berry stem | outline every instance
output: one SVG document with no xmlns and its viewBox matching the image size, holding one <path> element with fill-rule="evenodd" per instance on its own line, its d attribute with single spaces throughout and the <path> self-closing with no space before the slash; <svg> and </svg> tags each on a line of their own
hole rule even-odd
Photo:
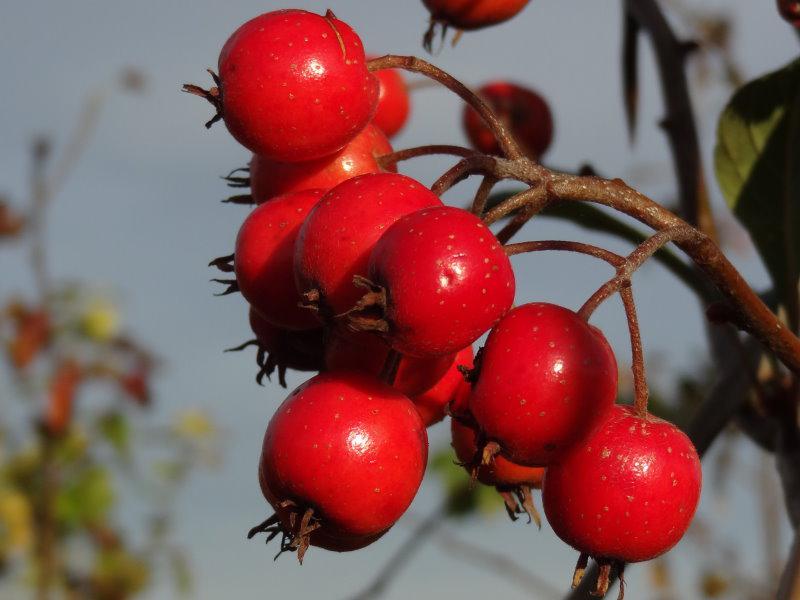
<svg viewBox="0 0 800 600">
<path fill-rule="evenodd" d="M 378 165 L 385 169 L 399 162 L 418 157 L 433 155 L 452 155 L 466 158 L 477 154 L 475 150 L 455 145 L 425 145 L 404 149 L 383 155 L 377 158 Z"/>
<path fill-rule="evenodd" d="M 638 415 L 642 417 L 646 416 L 649 395 L 642 344 L 635 303 L 629 279 L 623 281 L 618 291 L 624 306 L 629 330 L 632 359 L 632 369 L 635 394 L 634 407 Z M 629 259 L 603 248 L 579 242 L 556 240 L 543 240 L 539 241 L 530 241 L 506 245 L 505 250 L 508 256 L 529 252 L 554 250 L 559 251 L 568 251 L 588 255 L 605 261 L 616 268 L 618 274 L 625 269 Z"/>
<path fill-rule="evenodd" d="M 477 173 L 492 174 L 496 169 L 496 158 L 476 153 L 471 156 L 467 157 L 460 161 L 436 180 L 430 189 L 437 195 L 440 196 L 460 181 L 466 179 L 469 175 Z"/>
<path fill-rule="evenodd" d="M 649 394 L 643 350 L 635 303 L 632 289 L 628 280 L 627 285 L 623 285 L 619 291 L 625 310 L 628 325 L 632 358 L 632 370 L 635 396 L 634 401 L 634 410 L 639 417 L 646 418 Z"/>
<path fill-rule="evenodd" d="M 619 267 L 615 276 L 600 287 L 584 304 L 577 313 L 587 321 L 599 305 L 612 295 L 620 290 L 623 285 L 628 285 L 633 274 L 641 265 L 664 245 L 670 242 L 687 242 L 702 234 L 688 225 L 682 226 L 678 225 L 658 232 L 646 240 L 630 253 L 623 265 Z"/>
<path fill-rule="evenodd" d="M 383 69 L 398 68 L 421 74 L 440 83 L 458 95 L 473 108 L 476 110 L 493 133 L 505 155 L 511 159 L 521 158 L 523 154 L 516 142 L 486 102 L 466 86 L 446 72 L 420 58 L 409 56 L 388 55 L 370 60 L 367 64 L 369 70 L 374 71 Z"/>
<path fill-rule="evenodd" d="M 595 257 L 608 263 L 616 268 L 620 268 L 624 265 L 626 261 L 625 257 L 600 247 L 580 242 L 567 241 L 561 240 L 535 240 L 506 245 L 504 249 L 508 256 L 512 256 L 523 253 L 542 251 L 566 251 L 583 254 Z"/>
<path fill-rule="evenodd" d="M 471 211 L 475 216 L 481 216 L 483 213 L 492 189 L 498 181 L 497 179 L 490 175 L 485 175 L 477 191 L 472 204 Z"/>
</svg>

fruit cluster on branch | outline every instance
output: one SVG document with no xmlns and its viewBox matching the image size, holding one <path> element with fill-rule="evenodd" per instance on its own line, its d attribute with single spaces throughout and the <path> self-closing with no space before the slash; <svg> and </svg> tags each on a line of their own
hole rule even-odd
<svg viewBox="0 0 800 600">
<path fill-rule="evenodd" d="M 498 488 L 512 517 L 524 512 L 539 523 L 530 489 L 542 487 L 545 515 L 556 533 L 581 553 L 574 581 L 579 581 L 590 555 L 601 565 L 595 592 L 605 594 L 611 568 L 660 556 L 679 541 L 692 520 L 700 494 L 701 474 L 698 453 L 685 433 L 647 412 L 648 393 L 631 280 L 637 268 L 670 241 L 689 254 L 729 305 L 731 318 L 770 348 L 791 370 L 800 371 L 800 343 L 747 285 L 710 238 L 621 181 L 554 172 L 537 163 L 552 139 L 553 123 L 547 103 L 537 93 L 509 83 L 491 83 L 476 92 L 428 62 L 409 56 L 385 56 L 368 61 L 357 33 L 330 12 L 322 16 L 299 10 L 264 13 L 241 26 L 223 45 L 214 89 L 184 88 L 210 100 L 232 135 L 254 154 L 246 176 L 229 175 L 229 184 L 252 190 L 230 201 L 255 204 L 239 231 L 233 255 L 211 263 L 235 275 L 228 289 L 240 291 L 250 306 L 250 320 L 259 350 L 259 380 L 277 367 L 282 385 L 286 368 L 321 372 L 292 392 L 274 414 L 266 430 L 259 468 L 260 487 L 276 514 L 250 532 L 282 537 L 280 551 L 297 551 L 300 561 L 310 545 L 345 552 L 374 543 L 400 518 L 413 499 L 424 475 L 428 448 L 426 427 L 449 416 L 457 458 L 478 482 Z M 510 257 L 540 250 L 566 250 L 592 255 L 611 264 L 617 273 L 576 311 L 551 304 L 515 301 L 515 276 Z M 575 241 L 508 242 L 526 222 L 548 207 L 566 202 L 595 202 L 638 219 L 656 232 L 626 257 Z M 396 69 L 420 73 L 450 89 L 467 102 L 463 122 L 475 149 L 438 145 L 394 151 L 388 140 L 408 118 L 408 93 Z M 599 304 L 618 292 L 625 308 L 631 340 L 636 399 L 632 407 L 617 404 L 617 361 L 602 332 L 587 322 Z M 429 188 L 396 170 L 398 162 L 441 152 L 461 159 Z M 472 174 L 484 177 L 469 210 L 442 205 L 441 194 Z M 528 189 L 493 206 L 487 204 L 493 186 L 503 178 L 523 182 Z M 427 2 L 437 23 L 447 19 L 436 2 Z M 472 345 L 488 331 L 487 341 L 474 358 Z M 457 26 L 469 29 L 473 15 L 463 13 Z M 527 4 L 520 1 L 506 19 Z"/>
</svg>

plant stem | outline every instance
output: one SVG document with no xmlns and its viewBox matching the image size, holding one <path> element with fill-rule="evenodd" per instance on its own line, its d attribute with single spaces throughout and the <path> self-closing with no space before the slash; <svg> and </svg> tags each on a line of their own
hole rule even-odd
<svg viewBox="0 0 800 600">
<path fill-rule="evenodd" d="M 377 160 L 379 164 L 382 168 L 386 168 L 399 162 L 418 157 L 441 154 L 458 156 L 466 158 L 477 153 L 473 150 L 455 145 L 425 145 L 404 149 L 380 156 Z"/>
<path fill-rule="evenodd" d="M 616 276 L 605 283 L 589 298 L 579 310 L 578 314 L 585 319 L 588 320 L 599 305 L 609 297 L 620 290 L 623 286 L 628 285 L 633 274 L 642 264 L 663 246 L 670 242 L 687 240 L 695 236 L 700 235 L 698 231 L 688 226 L 679 226 L 657 232 L 630 253 L 622 266 L 618 268 Z"/>
<path fill-rule="evenodd" d="M 629 331 L 632 359 L 632 370 L 635 396 L 634 401 L 634 410 L 639 417 L 646 418 L 649 396 L 643 350 L 635 303 L 631 286 L 629 280 L 619 291 L 625 310 Z"/>
<path fill-rule="evenodd" d="M 646 416 L 649 393 L 647 383 L 645 363 L 635 303 L 629 279 L 618 289 L 624 306 L 629 330 L 632 359 L 632 369 L 635 393 L 635 399 L 634 406 L 638 415 L 642 417 Z M 505 246 L 505 252 L 509 256 L 527 252 L 558 250 L 574 252 L 591 256 L 603 260 L 616 268 L 618 273 L 624 270 L 629 259 L 600 247 L 578 242 L 555 240 L 543 240 L 518 243 Z"/>
<path fill-rule="evenodd" d="M 374 71 L 383 69 L 398 68 L 413 72 L 419 73 L 440 83 L 458 95 L 473 108 L 475 109 L 493 133 L 505 155 L 512 159 L 522 157 L 523 153 L 516 142 L 486 102 L 466 86 L 444 71 L 422 59 L 412 56 L 387 55 L 370 60 L 367 64 L 370 71 Z"/>
</svg>

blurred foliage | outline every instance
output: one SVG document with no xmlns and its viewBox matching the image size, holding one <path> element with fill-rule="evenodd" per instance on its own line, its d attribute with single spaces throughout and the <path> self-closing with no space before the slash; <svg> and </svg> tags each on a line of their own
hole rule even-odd
<svg viewBox="0 0 800 600">
<path fill-rule="evenodd" d="M 56 190 L 87 143 L 102 105 L 113 90 L 139 91 L 146 84 L 141 74 L 129 68 L 110 88 L 101 88 L 89 94 L 76 131 L 60 156 L 54 156 L 51 144 L 43 139 L 35 143 L 31 199 L 27 208 L 0 197 L 0 242 L 31 245 L 31 269 L 38 288 L 24 295 L 0 298 L 0 394 L 15 399 L 0 413 L 0 584 L 3 597 L 21 597 L 120 600 L 142 594 L 161 573 L 171 577 L 178 593 L 191 592 L 191 571 L 186 553 L 171 539 L 171 503 L 188 475 L 197 467 L 219 464 L 219 434 L 211 418 L 198 410 L 187 410 L 166 423 L 157 423 L 149 413 L 153 400 L 153 381 L 160 365 L 154 354 L 125 329 L 116 297 L 107 290 L 85 281 L 52 282 L 47 274 L 46 241 L 39 226 Z M 124 513 L 126 526 L 121 526 L 120 515 Z"/>
<path fill-rule="evenodd" d="M 735 93 L 719 120 L 715 161 L 717 179 L 727 202 L 756 245 L 784 305 L 793 306 L 797 304 L 798 261 L 800 257 L 800 238 L 797 234 L 800 218 L 797 206 L 800 201 L 800 60 L 796 60 L 783 68 L 746 84 Z"/>
</svg>

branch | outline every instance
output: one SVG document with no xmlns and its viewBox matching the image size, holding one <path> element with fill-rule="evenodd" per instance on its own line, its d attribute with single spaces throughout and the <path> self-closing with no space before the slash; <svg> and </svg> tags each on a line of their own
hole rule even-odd
<svg viewBox="0 0 800 600">
<path fill-rule="evenodd" d="M 662 124 L 669 142 L 679 187 L 679 195 L 684 219 L 714 239 L 715 230 L 702 169 L 702 163 L 695 118 L 689 95 L 685 66 L 685 60 L 694 44 L 679 42 L 656 0 L 625 0 L 625 11 L 636 20 L 643 31 L 647 32 L 652 42 L 660 76 L 663 99 L 667 112 Z"/>
</svg>

